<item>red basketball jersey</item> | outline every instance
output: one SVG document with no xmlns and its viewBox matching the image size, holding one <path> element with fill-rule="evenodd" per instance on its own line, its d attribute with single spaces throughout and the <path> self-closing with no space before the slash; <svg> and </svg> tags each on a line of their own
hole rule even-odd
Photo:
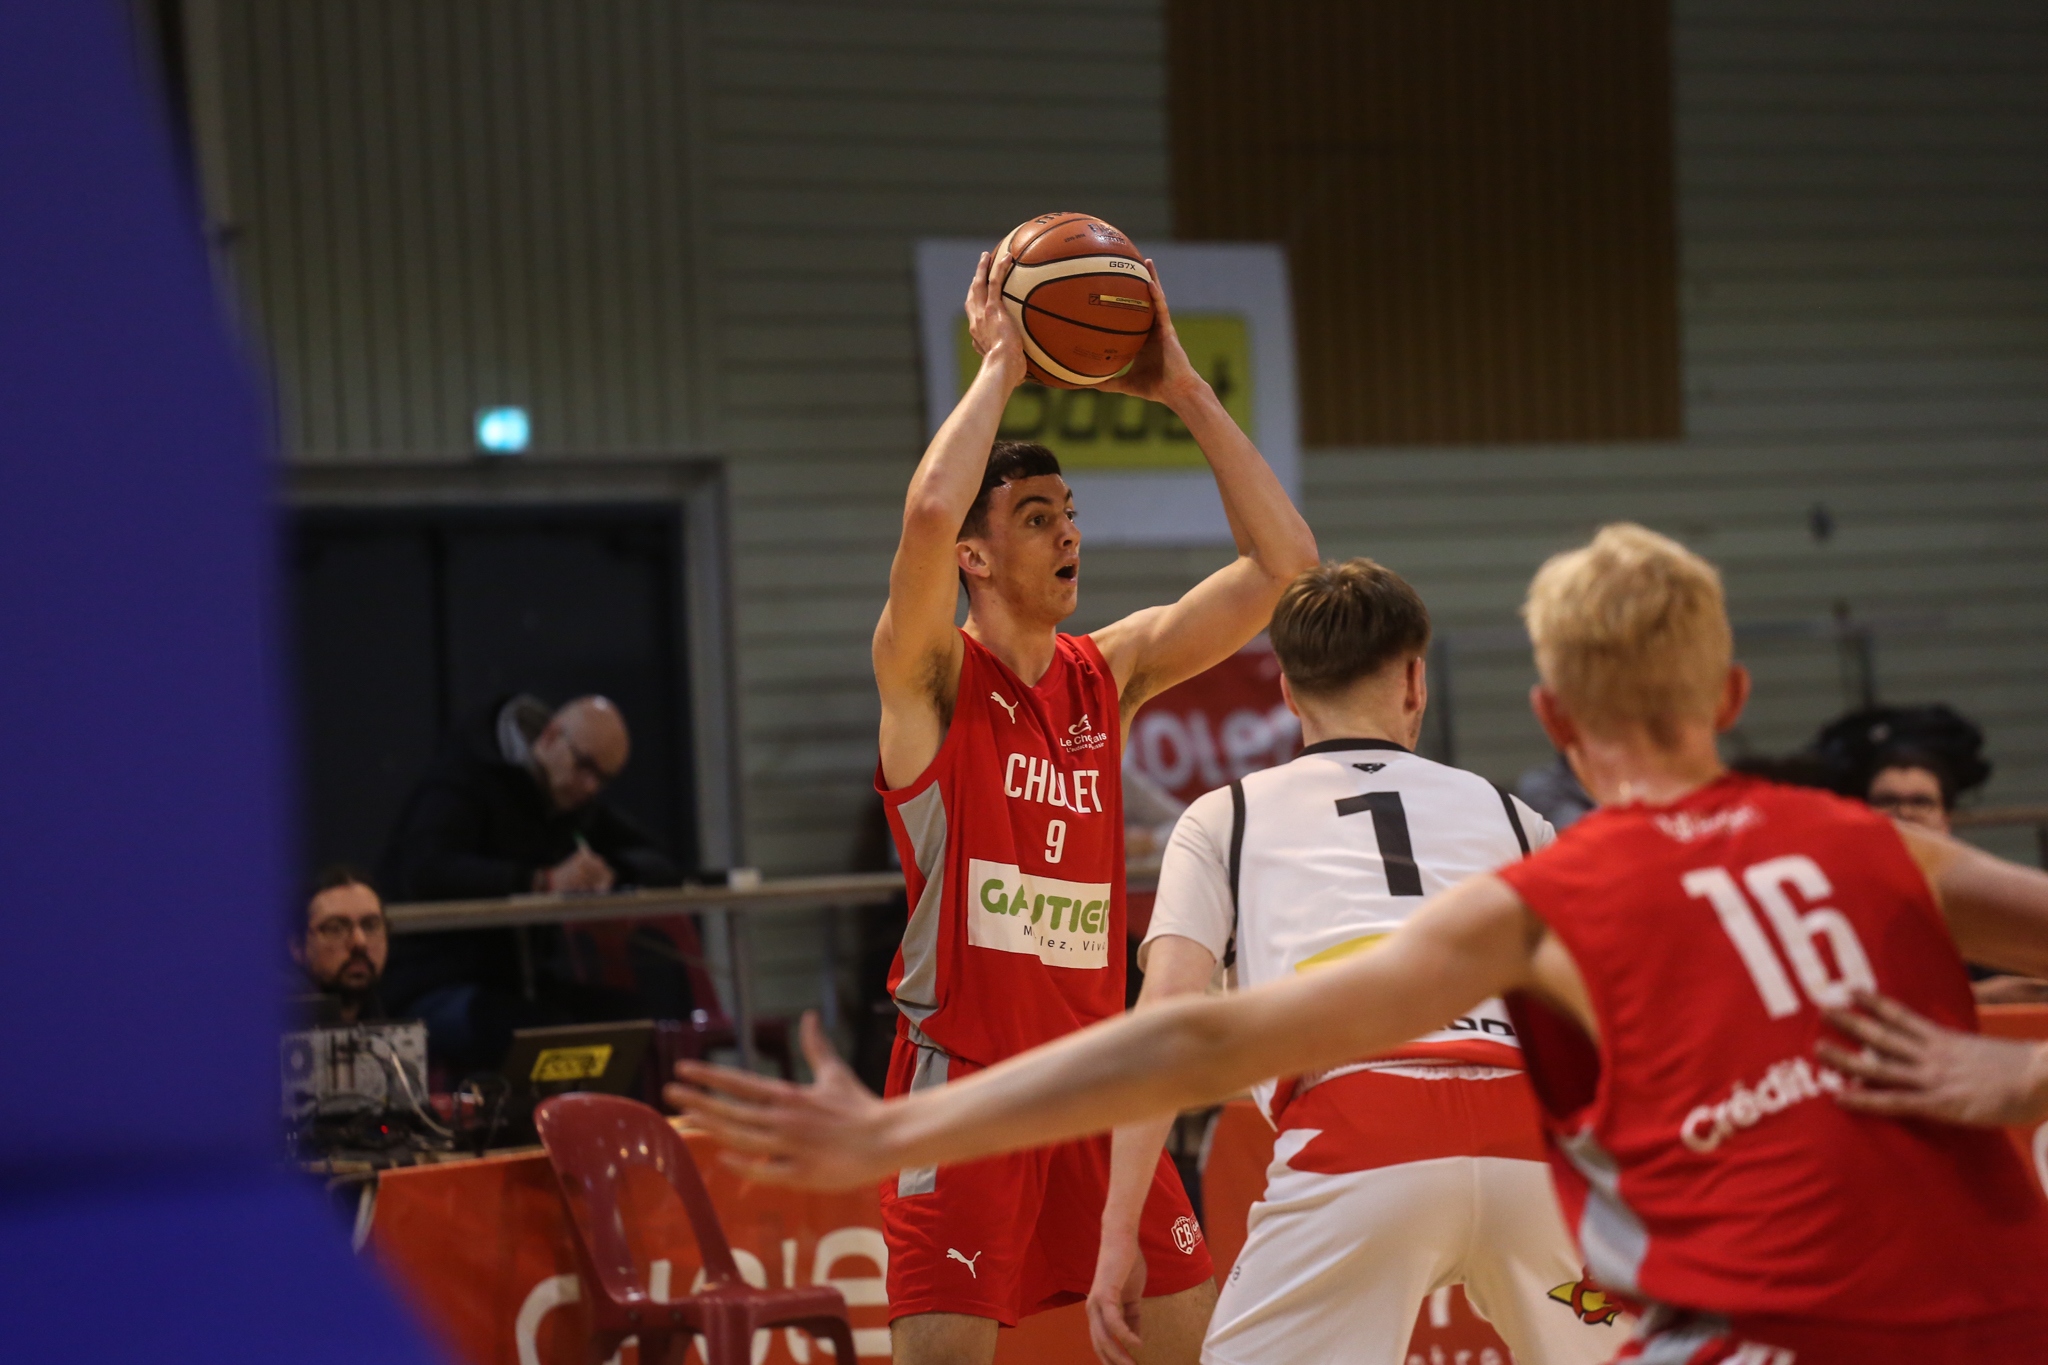
<svg viewBox="0 0 2048 1365">
<path fill-rule="evenodd" d="M 1969 1318 L 2048 1301 L 2048 1207 L 2004 1132 L 1856 1115 L 1833 1102 L 1845 1079 L 1816 1060 L 1813 1046 L 1828 1030 L 1819 1008 L 1872 985 L 1947 1027 L 1978 1026 L 1965 971 L 1923 874 L 1892 824 L 1866 807 L 1820 792 L 1729 775 L 1669 806 L 1602 809 L 1569 828 L 1552 847 L 1497 872 L 1559 937 L 1583 974 L 1602 1037 L 1597 1050 L 1576 1026 L 1526 997 L 1513 1002 L 1531 1074 L 1543 1102 L 1555 1184 L 1594 1277 L 1624 1293 L 1704 1312 L 1900 1324 Z"/>
<path fill-rule="evenodd" d="M 984 1066 L 1122 1011 L 1125 987 L 1125 903 L 1119 693 L 1113 675 L 1091 638 L 1058 635 L 1052 664 L 1035 686 L 1027 684 L 966 632 L 956 708 L 939 753 L 914 783 L 892 792 L 876 777 L 906 876 L 911 915 L 889 982 L 906 1036 Z"/>
</svg>

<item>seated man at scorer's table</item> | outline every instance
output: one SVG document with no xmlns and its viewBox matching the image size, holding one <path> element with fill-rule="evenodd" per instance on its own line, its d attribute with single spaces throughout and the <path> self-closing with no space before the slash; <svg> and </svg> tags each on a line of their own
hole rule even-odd
<svg viewBox="0 0 2048 1365">
<path fill-rule="evenodd" d="M 625 885 L 678 885 L 681 873 L 648 834 L 601 797 L 630 761 L 630 738 L 625 719 L 613 702 L 601 696 L 582 696 L 553 711 L 533 696 L 500 698 L 458 723 L 408 798 L 384 854 L 379 881 L 395 902 L 494 898 L 548 892 L 606 892 Z M 407 935 L 395 946 L 385 990 L 391 1005 L 426 1021 L 435 1055 L 459 1067 L 495 1066 L 517 1027 L 648 1016 L 687 1017 L 691 1001 L 679 962 L 634 960 L 641 996 L 579 980 L 561 929 L 543 925 Z"/>
</svg>

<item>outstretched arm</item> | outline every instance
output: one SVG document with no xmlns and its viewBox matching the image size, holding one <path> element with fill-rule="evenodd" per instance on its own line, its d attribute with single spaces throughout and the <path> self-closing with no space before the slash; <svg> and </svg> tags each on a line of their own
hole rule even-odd
<svg viewBox="0 0 2048 1365">
<path fill-rule="evenodd" d="M 940 747 L 953 703 L 961 653 L 955 622 L 958 588 L 956 548 L 960 528 L 978 492 L 1005 405 L 1025 374 L 1021 338 L 1002 305 L 1001 286 L 1012 261 L 984 252 L 965 301 L 970 333 L 984 360 L 975 380 L 926 450 L 908 489 L 899 545 L 891 566 L 889 598 L 876 628 L 872 648 L 873 665 L 882 703 L 881 754 L 884 779 L 892 786 L 906 785 L 922 772 Z"/>
<path fill-rule="evenodd" d="M 905 1167 L 945 1164 L 1053 1143 L 1225 1098 L 1264 1078 L 1336 1065 L 1395 1046 L 1445 1024 L 1487 997 L 1530 986 L 1556 998 L 1536 960 L 1542 929 L 1505 882 L 1483 875 L 1438 896 L 1377 950 L 1332 967 L 1225 998 L 1176 1000 L 1091 1027 L 955 1083 L 886 1103 L 866 1091 L 831 1051 L 814 1019 L 807 1018 L 803 1041 L 818 1081 L 808 1087 L 696 1063 L 679 1063 L 677 1074 L 701 1089 L 671 1085 L 666 1096 L 738 1154 L 727 1159 L 756 1178 L 817 1188 L 849 1188 Z"/>
<path fill-rule="evenodd" d="M 1313 534 L 1266 461 L 1192 365 L 1177 338 L 1163 289 L 1155 282 L 1156 321 L 1153 334 L 1128 374 L 1101 387 L 1165 404 L 1189 429 L 1213 471 L 1239 557 L 1195 586 L 1176 603 L 1137 612 L 1092 634 L 1120 685 L 1126 719 L 1148 698 L 1232 654 L 1266 625 L 1282 590 L 1295 576 L 1318 562 Z"/>
</svg>

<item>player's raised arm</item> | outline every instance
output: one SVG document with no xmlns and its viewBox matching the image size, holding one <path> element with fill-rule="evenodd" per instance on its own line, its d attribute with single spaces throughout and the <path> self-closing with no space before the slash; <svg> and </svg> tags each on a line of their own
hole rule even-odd
<svg viewBox="0 0 2048 1365">
<path fill-rule="evenodd" d="M 882 704 L 881 747 L 884 772 L 891 785 L 902 785 L 920 773 L 939 748 L 953 704 L 961 648 L 955 625 L 958 585 L 956 547 L 962 522 L 975 500 L 1006 402 L 1025 374 L 1022 340 L 1002 304 L 1001 283 L 1011 258 L 983 252 L 965 302 L 971 337 L 983 357 L 981 369 L 958 405 L 930 443 L 909 485 L 899 543 L 891 568 L 889 596 L 873 636 L 872 659 Z"/>
<path fill-rule="evenodd" d="M 1149 697 L 1229 656 L 1265 626 L 1285 584 L 1318 561 L 1314 536 L 1266 461 L 1192 365 L 1176 336 L 1164 290 L 1155 282 L 1156 319 L 1153 334 L 1129 371 L 1101 387 L 1165 404 L 1189 429 L 1213 471 L 1238 553 L 1236 560 L 1199 583 L 1176 603 L 1139 611 L 1092 634 L 1122 689 L 1126 719 Z"/>
<path fill-rule="evenodd" d="M 1384 1050 L 1446 1024 L 1486 997 L 1532 987 L 1579 1016 L 1584 1008 L 1540 961 L 1539 945 L 1550 942 L 1516 895 L 1500 880 L 1485 875 L 1446 891 L 1378 949 L 1324 970 L 1224 998 L 1176 1000 L 1093 1026 L 960 1081 L 885 1104 L 866 1091 L 831 1051 L 813 1020 L 807 1021 L 804 1044 L 818 1081 L 808 1087 L 697 1063 L 680 1063 L 677 1072 L 696 1087 L 671 1086 L 666 1096 L 736 1152 L 735 1164 L 755 1177 L 816 1188 L 849 1188 L 906 1167 L 943 1164 L 1056 1142 L 1222 1099 L 1265 1077 L 1314 1070 Z"/>
</svg>

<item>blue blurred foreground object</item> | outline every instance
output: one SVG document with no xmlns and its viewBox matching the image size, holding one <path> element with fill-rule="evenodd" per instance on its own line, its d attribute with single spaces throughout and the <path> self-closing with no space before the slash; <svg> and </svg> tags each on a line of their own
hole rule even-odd
<svg viewBox="0 0 2048 1365">
<path fill-rule="evenodd" d="M 271 483 L 259 410 L 214 298 L 193 213 L 144 90 L 120 5 L 0 4 L 0 714 L 7 715 L 0 825 L 6 987 L 0 1006 L 0 1361 L 410 1363 L 434 1360 L 313 1193 L 276 1171 L 278 960 L 288 896 Z"/>
</svg>

